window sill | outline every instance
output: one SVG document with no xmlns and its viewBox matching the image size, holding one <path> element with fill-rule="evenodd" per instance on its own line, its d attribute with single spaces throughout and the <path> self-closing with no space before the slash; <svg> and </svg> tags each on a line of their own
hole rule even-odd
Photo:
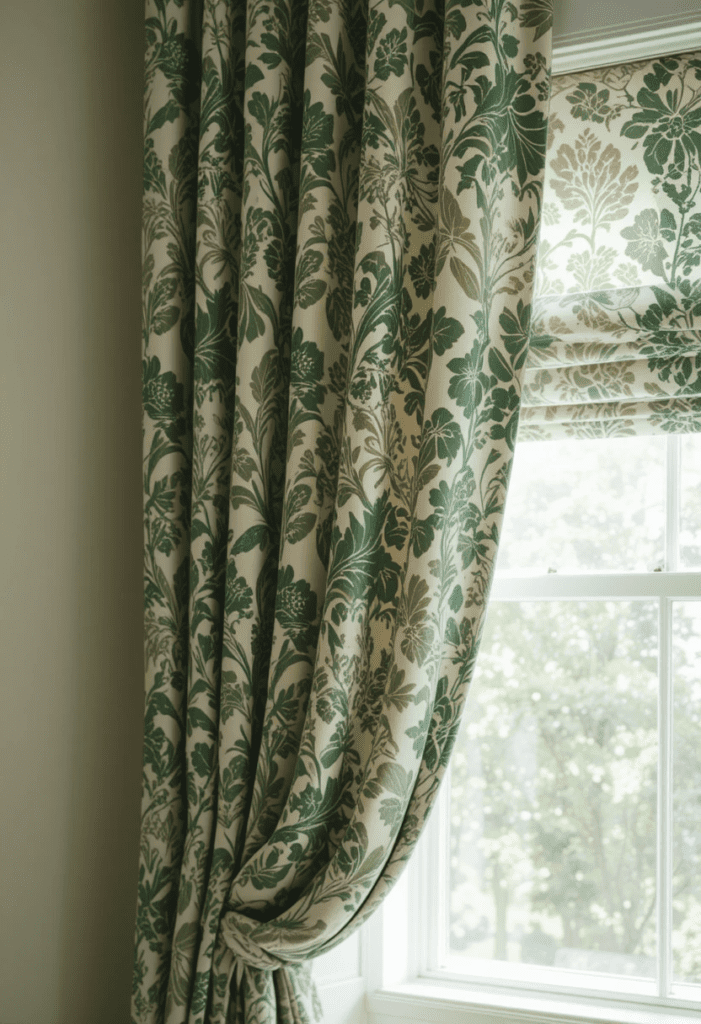
<svg viewBox="0 0 701 1024">
<path fill-rule="evenodd" d="M 556 995 L 478 991 L 466 985 L 426 978 L 369 993 L 367 999 L 369 1024 L 498 1024 L 581 1024 L 586 1021 L 600 1024 L 699 1024 L 701 1016 L 698 1011 L 648 1004 L 633 1008 L 606 1001 L 575 1000 Z"/>
</svg>

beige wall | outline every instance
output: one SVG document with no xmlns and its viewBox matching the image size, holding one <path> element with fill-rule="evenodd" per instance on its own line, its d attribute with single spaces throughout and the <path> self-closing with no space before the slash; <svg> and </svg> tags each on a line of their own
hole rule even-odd
<svg viewBox="0 0 701 1024">
<path fill-rule="evenodd" d="M 139 243 L 143 0 L 13 0 L 0 3 L 0 572 L 0 1024 L 122 1024 L 129 1019 L 131 948 L 137 872 L 142 689 L 141 668 L 140 354 Z"/>
</svg>

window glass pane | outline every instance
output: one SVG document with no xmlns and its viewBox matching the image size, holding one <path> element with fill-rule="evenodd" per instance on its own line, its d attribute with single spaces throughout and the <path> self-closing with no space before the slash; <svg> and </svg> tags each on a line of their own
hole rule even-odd
<svg viewBox="0 0 701 1024">
<path fill-rule="evenodd" d="M 637 977 L 655 977 L 655 925 L 657 718 L 657 602 L 647 600 L 626 602 L 491 602 L 462 730 L 452 760 L 449 892 L 449 948 L 452 954 Z"/>
<path fill-rule="evenodd" d="M 568 439 L 553 441 L 519 442 L 516 447 L 512 476 L 507 498 L 505 525 L 497 563 L 497 572 L 527 570 L 546 573 L 550 568 L 561 572 L 596 571 L 649 571 L 662 565 L 664 550 L 665 481 L 666 437 L 654 436 L 593 440 Z"/>
<path fill-rule="evenodd" d="M 681 437 L 681 512 L 680 535 L 680 568 L 685 569 L 701 569 L 701 435 L 686 435 Z"/>
<path fill-rule="evenodd" d="M 674 975 L 677 981 L 701 983 L 701 891 L 699 887 L 701 872 L 701 602 L 675 602 L 673 618 L 674 690 L 673 785 L 674 838 L 673 857 L 673 929 L 672 936 Z"/>
</svg>

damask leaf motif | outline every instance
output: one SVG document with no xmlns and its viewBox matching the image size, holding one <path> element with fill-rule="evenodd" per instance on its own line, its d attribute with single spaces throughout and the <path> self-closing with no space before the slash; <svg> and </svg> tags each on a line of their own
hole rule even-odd
<svg viewBox="0 0 701 1024">
<path fill-rule="evenodd" d="M 435 635 L 433 627 L 426 619 L 426 612 L 430 604 L 429 588 L 427 582 L 417 575 L 412 575 L 407 590 L 400 601 L 398 620 L 403 627 L 400 645 L 403 654 L 412 662 L 423 664 L 431 649 Z"/>
<path fill-rule="evenodd" d="M 400 797 L 405 797 L 409 791 L 412 781 L 412 773 L 403 768 L 400 764 L 390 762 L 386 762 L 379 765 L 377 769 L 377 776 L 383 788 L 391 792 Z"/>
<path fill-rule="evenodd" d="M 490 383 L 488 375 L 481 370 L 482 362 L 482 355 L 479 343 L 475 341 L 469 354 L 448 361 L 448 367 L 452 373 L 448 390 L 449 396 L 454 399 L 458 405 L 464 408 L 466 415 L 470 415 L 475 408 L 481 403 L 483 396 Z"/>
<path fill-rule="evenodd" d="M 152 326 L 155 334 L 160 335 L 165 334 L 175 326 L 178 321 L 180 314 L 179 306 L 172 305 L 155 313 L 152 320 Z"/>
<path fill-rule="evenodd" d="M 552 0 L 524 0 L 520 7 L 519 18 L 522 26 L 535 28 L 535 37 L 536 41 L 552 29 Z"/>
<path fill-rule="evenodd" d="M 409 266 L 409 274 L 412 280 L 416 296 L 427 299 L 432 290 L 435 277 L 435 245 L 432 240 L 429 246 L 422 245 L 418 255 L 411 258 Z"/>
<path fill-rule="evenodd" d="M 601 123 L 608 122 L 611 117 L 615 115 L 617 109 L 609 106 L 610 92 L 607 88 L 598 89 L 595 83 L 586 81 L 579 84 L 572 94 L 568 94 L 567 98 L 571 105 L 572 116 L 582 120 L 590 120 L 595 123 Z"/>
<path fill-rule="evenodd" d="M 296 543 L 302 540 L 309 534 L 316 524 L 317 520 L 317 515 L 312 512 L 306 512 L 294 517 L 289 524 L 285 536 L 287 541 L 292 544 Z"/>
<path fill-rule="evenodd" d="M 241 554 L 250 551 L 259 546 L 263 547 L 268 537 L 268 527 L 264 524 L 258 524 L 248 528 L 236 541 L 232 548 L 232 555 Z"/>
<path fill-rule="evenodd" d="M 475 263 L 479 266 L 481 261 L 481 257 L 474 233 L 471 229 L 470 219 L 464 216 L 457 200 L 448 189 L 444 188 L 440 190 L 439 244 L 436 259 L 436 274 L 440 274 L 449 252 L 461 248 L 467 251 Z"/>
<path fill-rule="evenodd" d="M 184 1005 L 189 997 L 189 964 L 199 930 L 199 921 L 182 923 L 174 937 L 171 958 L 171 989 L 175 1005 Z"/>
<path fill-rule="evenodd" d="M 515 314 L 509 310 L 504 311 L 499 318 L 500 326 L 503 332 L 502 337 L 506 350 L 512 361 L 514 371 L 518 371 L 525 365 L 529 344 L 533 344 L 533 337 L 531 333 L 531 307 L 519 300 Z M 543 348 L 543 339 L 541 338 L 539 347 Z"/>
<path fill-rule="evenodd" d="M 391 75 L 400 76 L 407 62 L 407 28 L 400 30 L 392 29 L 382 38 L 377 48 L 377 55 L 374 65 L 375 74 L 381 79 L 387 81 Z"/>
<path fill-rule="evenodd" d="M 235 362 L 235 337 L 231 318 L 233 313 L 229 288 L 218 291 L 206 297 L 206 309 L 198 306 L 196 312 L 196 336 L 194 370 L 194 379 L 203 384 L 207 384 L 215 380 L 225 380 L 231 375 Z"/>
<path fill-rule="evenodd" d="M 233 559 L 228 562 L 226 572 L 225 609 L 226 615 L 230 617 L 235 615 L 244 617 L 248 617 L 248 611 L 251 606 L 253 597 L 251 588 L 243 577 L 238 575 L 235 562 Z"/>
<path fill-rule="evenodd" d="M 664 276 L 664 261 L 667 255 L 666 249 L 662 236 L 660 221 L 658 213 L 655 209 L 646 209 L 636 216 L 632 227 L 624 228 L 621 232 L 621 237 L 629 241 L 625 251 L 628 256 L 640 263 L 643 270 L 652 272 L 659 277 Z"/>
<path fill-rule="evenodd" d="M 211 773 L 214 766 L 215 758 L 215 749 L 213 744 L 196 743 L 192 757 L 192 766 L 200 777 L 208 777 Z"/>
<path fill-rule="evenodd" d="M 449 266 L 453 276 L 467 297 L 473 300 L 479 300 L 480 294 L 480 286 L 476 276 L 472 270 L 462 261 L 451 255 Z"/>
<path fill-rule="evenodd" d="M 512 69 L 506 70 L 500 63 L 494 67 L 494 82 L 485 76 L 480 76 L 469 87 L 475 97 L 476 117 L 460 134 L 455 153 L 460 158 L 470 150 L 477 150 L 477 155 L 460 168 L 463 172 L 458 192 L 470 188 L 476 172 L 476 164 L 472 162 L 493 155 L 497 161 L 499 170 L 503 172 L 514 170 L 520 186 L 541 167 L 544 158 L 547 133 L 542 111 L 538 109 L 529 82 Z"/>
<path fill-rule="evenodd" d="M 567 268 L 573 275 L 579 289 L 587 293 L 601 291 L 612 285 L 612 276 L 611 271 L 618 252 L 611 247 L 601 246 L 593 252 L 587 250 L 572 254 L 567 261 Z"/>
<path fill-rule="evenodd" d="M 436 410 L 431 417 L 430 424 L 426 426 L 424 444 L 430 446 L 431 455 L 429 457 L 445 460 L 449 466 L 461 448 L 462 435 L 460 427 L 449 410 L 441 407 Z"/>
<path fill-rule="evenodd" d="M 648 86 L 639 90 L 635 99 L 640 109 L 634 112 L 631 120 L 622 126 L 620 134 L 635 139 L 643 138 L 646 165 L 653 175 L 665 174 L 665 166 L 671 157 L 679 174 L 685 171 L 689 160 L 698 162 L 701 157 L 701 108 L 692 106 L 681 107 L 681 90 L 666 90 L 664 97 L 661 92 L 662 82 L 658 79 L 652 88 Z"/>
<path fill-rule="evenodd" d="M 290 637 L 297 648 L 304 651 L 315 638 L 316 634 L 317 598 L 306 579 L 294 579 L 294 570 L 292 566 L 288 566 L 278 572 L 276 617 L 283 629 Z"/>
<path fill-rule="evenodd" d="M 460 339 L 464 332 L 464 326 L 456 319 L 446 315 L 446 308 L 442 306 L 436 312 L 432 319 L 431 330 L 434 350 L 440 357 Z"/>
<path fill-rule="evenodd" d="M 598 228 L 610 227 L 612 222 L 625 217 L 638 188 L 638 169 L 633 165 L 622 168 L 621 151 L 610 143 L 602 148 L 602 143 L 590 129 L 586 129 L 577 138 L 574 147 L 564 143 L 557 151 L 557 155 L 551 162 L 552 175 L 549 180 L 550 185 L 566 209 L 575 211 L 574 221 Z"/>
<path fill-rule="evenodd" d="M 166 180 L 162 162 L 155 150 L 154 140 L 150 138 L 146 138 L 144 146 L 143 177 L 143 189 L 145 195 L 151 192 L 155 192 L 165 199 L 166 196 Z"/>
</svg>

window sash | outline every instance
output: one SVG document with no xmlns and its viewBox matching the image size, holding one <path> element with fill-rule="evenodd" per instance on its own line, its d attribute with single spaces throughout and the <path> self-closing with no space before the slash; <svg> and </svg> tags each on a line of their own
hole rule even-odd
<svg viewBox="0 0 701 1024">
<path fill-rule="evenodd" d="M 658 701 L 657 886 L 657 979 L 653 981 L 591 975 L 585 988 L 580 972 L 555 971 L 530 965 L 509 965 L 507 978 L 504 962 L 477 960 L 471 972 L 469 959 L 452 955 L 448 949 L 450 769 L 438 801 L 437 811 L 417 861 L 420 898 L 417 919 L 420 938 L 417 962 L 419 973 L 426 977 L 470 981 L 471 987 L 486 983 L 489 989 L 547 990 L 589 999 L 599 994 L 606 1002 L 623 997 L 625 1001 L 662 1007 L 701 1008 L 701 986 L 674 984 L 672 950 L 673 790 L 673 722 L 672 613 L 674 601 L 701 600 L 701 572 L 678 571 L 678 552 L 681 484 L 680 475 L 680 439 L 675 435 L 667 439 L 667 473 L 665 563 L 658 571 L 639 573 L 501 574 L 494 579 L 490 601 L 572 601 L 657 599 L 659 612 Z"/>
</svg>

